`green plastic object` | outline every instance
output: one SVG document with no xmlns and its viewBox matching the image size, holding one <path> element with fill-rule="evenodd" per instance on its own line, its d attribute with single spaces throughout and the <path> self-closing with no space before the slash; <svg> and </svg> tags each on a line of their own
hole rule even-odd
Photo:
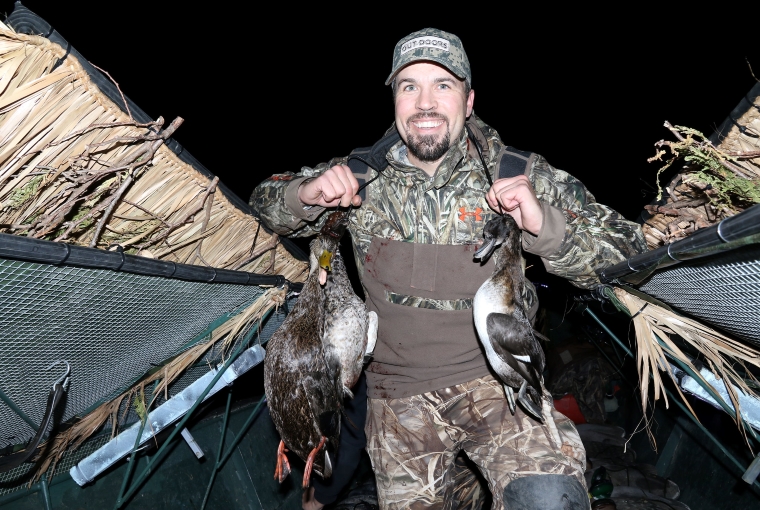
<svg viewBox="0 0 760 510">
<path fill-rule="evenodd" d="M 589 492 L 594 500 L 609 498 L 613 491 L 613 485 L 605 467 L 603 466 L 597 468 L 592 475 Z"/>
</svg>

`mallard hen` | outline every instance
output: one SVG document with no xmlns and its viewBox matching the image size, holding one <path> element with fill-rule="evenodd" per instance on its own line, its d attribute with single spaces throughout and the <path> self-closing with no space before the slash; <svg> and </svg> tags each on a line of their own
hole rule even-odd
<svg viewBox="0 0 760 510">
<path fill-rule="evenodd" d="M 510 215 L 504 214 L 487 222 L 484 229 L 484 244 L 475 254 L 476 259 L 485 260 L 493 253 L 495 266 L 492 276 L 482 284 L 474 298 L 473 305 L 474 322 L 491 367 L 503 381 L 511 412 L 515 412 L 514 389 L 518 389 L 518 400 L 524 409 L 542 422 L 540 400 L 542 393 L 542 375 L 545 365 L 544 353 L 534 334 L 532 326 L 525 311 L 522 297 L 524 277 L 524 270 L 520 249 L 521 232 L 515 221 Z"/>
<path fill-rule="evenodd" d="M 331 214 L 317 237 L 310 245 L 310 272 L 297 302 L 285 320 L 268 342 L 264 370 L 265 391 L 273 422 L 281 437 L 274 477 L 282 482 L 291 470 L 285 452 L 291 451 L 307 462 L 302 485 L 308 487 L 312 470 L 325 478 L 330 477 L 338 443 L 344 396 L 352 396 L 350 389 L 356 382 L 361 372 L 364 356 L 372 351 L 376 337 L 377 319 L 375 312 L 367 312 L 366 306 L 353 291 L 339 249 L 339 243 L 348 223 L 347 212 L 337 211 Z"/>
</svg>

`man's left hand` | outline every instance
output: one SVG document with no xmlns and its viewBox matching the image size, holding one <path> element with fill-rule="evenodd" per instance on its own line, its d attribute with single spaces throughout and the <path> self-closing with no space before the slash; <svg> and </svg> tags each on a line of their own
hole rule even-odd
<svg viewBox="0 0 760 510">
<path fill-rule="evenodd" d="M 515 177 L 496 180 L 486 195 L 486 199 L 489 205 L 494 211 L 507 213 L 513 217 L 520 228 L 533 234 L 538 235 L 543 224 L 543 209 L 528 178 L 523 175 Z"/>
</svg>

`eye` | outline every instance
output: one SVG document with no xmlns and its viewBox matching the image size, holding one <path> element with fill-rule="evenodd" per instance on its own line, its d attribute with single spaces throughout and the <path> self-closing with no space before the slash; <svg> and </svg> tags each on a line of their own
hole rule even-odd
<svg viewBox="0 0 760 510">
<path fill-rule="evenodd" d="M 402 90 L 405 91 L 413 91 L 415 90 L 415 86 L 411 84 L 406 84 L 408 85 L 404 86 Z"/>
<path fill-rule="evenodd" d="M 439 83 L 438 86 L 439 89 L 442 90 L 446 90 L 451 88 L 448 84 L 444 83 Z"/>
</svg>

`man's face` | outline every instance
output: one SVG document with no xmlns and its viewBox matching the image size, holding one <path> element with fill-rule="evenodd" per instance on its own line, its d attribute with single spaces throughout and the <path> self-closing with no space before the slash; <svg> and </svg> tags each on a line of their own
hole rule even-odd
<svg viewBox="0 0 760 510">
<path fill-rule="evenodd" d="M 456 140 L 463 128 L 466 120 L 472 112 L 474 97 L 474 90 L 465 95 L 465 84 L 445 68 L 434 63 L 418 62 L 404 68 L 396 75 L 395 118 L 396 126 L 409 151 L 412 158 L 428 164 L 438 162 L 446 153 L 452 139 Z"/>
</svg>

